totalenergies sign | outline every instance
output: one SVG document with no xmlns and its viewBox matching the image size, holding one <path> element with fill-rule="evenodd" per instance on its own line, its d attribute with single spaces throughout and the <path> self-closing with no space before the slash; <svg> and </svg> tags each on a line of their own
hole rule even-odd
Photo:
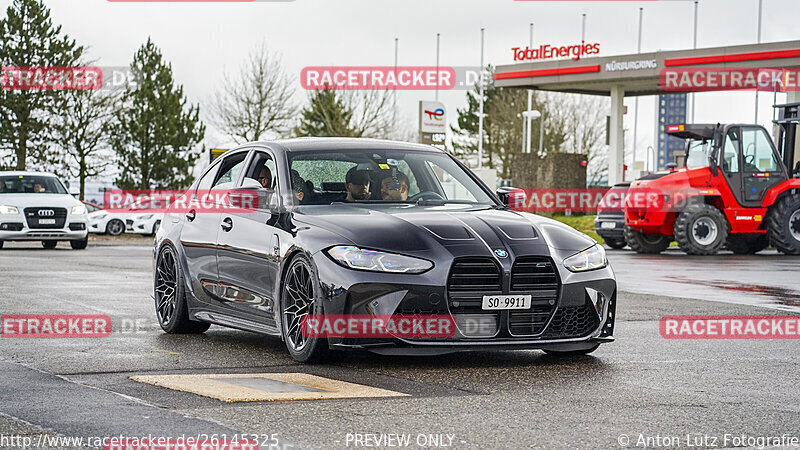
<svg viewBox="0 0 800 450">
<path fill-rule="evenodd" d="M 581 44 L 565 46 L 554 46 L 547 44 L 541 45 L 537 48 L 531 48 L 527 45 L 525 48 L 517 47 L 512 48 L 514 61 L 523 61 L 570 57 L 574 60 L 579 60 L 582 56 L 589 55 L 595 55 L 599 53 L 599 43 L 588 44 L 582 41 Z"/>
</svg>

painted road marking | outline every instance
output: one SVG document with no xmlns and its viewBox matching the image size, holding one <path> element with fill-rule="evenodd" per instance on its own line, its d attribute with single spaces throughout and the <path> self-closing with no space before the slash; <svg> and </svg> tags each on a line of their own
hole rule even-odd
<svg viewBox="0 0 800 450">
<path fill-rule="evenodd" d="M 147 375 L 129 377 L 135 381 L 212 398 L 227 402 L 276 401 L 311 400 L 349 398 L 405 397 L 407 394 L 301 373 L 261 373 L 257 374 L 202 374 L 180 375 Z"/>
</svg>

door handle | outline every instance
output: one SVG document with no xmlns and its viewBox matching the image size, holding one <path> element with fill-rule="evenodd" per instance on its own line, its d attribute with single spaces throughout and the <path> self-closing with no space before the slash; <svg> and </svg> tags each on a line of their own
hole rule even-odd
<svg viewBox="0 0 800 450">
<path fill-rule="evenodd" d="M 223 231 L 228 232 L 233 228 L 233 223 L 231 218 L 230 217 L 226 217 L 221 223 L 221 227 Z"/>
<path fill-rule="evenodd" d="M 196 211 L 193 209 L 191 209 L 186 215 L 186 219 L 190 222 L 194 220 L 196 216 Z"/>
</svg>

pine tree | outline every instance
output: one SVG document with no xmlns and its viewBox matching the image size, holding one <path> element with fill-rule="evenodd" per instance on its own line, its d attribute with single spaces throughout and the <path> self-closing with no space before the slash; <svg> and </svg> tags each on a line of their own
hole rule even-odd
<svg viewBox="0 0 800 450">
<path fill-rule="evenodd" d="M 85 49 L 60 31 L 62 26 L 54 26 L 49 10 L 41 0 L 15 0 L 6 10 L 6 16 L 0 20 L 0 61 L 3 67 L 67 67 L 77 65 Z M 0 149 L 11 158 L 9 166 L 23 171 L 30 165 L 46 167 L 58 158 L 48 153 L 48 121 L 51 116 L 57 116 L 65 110 L 66 104 L 63 91 L 0 89 Z"/>
<path fill-rule="evenodd" d="M 295 134 L 299 136 L 328 137 L 360 137 L 361 133 L 351 126 L 353 112 L 333 89 L 322 89 L 315 92 L 311 95 L 309 105 L 303 109 L 301 122 L 295 129 Z"/>
<path fill-rule="evenodd" d="M 171 65 L 163 60 L 163 55 L 150 38 L 135 54 L 131 67 L 136 86 L 128 86 L 123 95 L 122 105 L 116 115 L 116 123 L 112 146 L 120 160 L 121 173 L 116 184 L 123 189 L 177 188 L 188 186 L 191 170 L 199 155 L 193 149 L 204 138 L 205 126 L 199 121 L 199 106 L 187 104 L 182 85 L 175 86 Z"/>
</svg>

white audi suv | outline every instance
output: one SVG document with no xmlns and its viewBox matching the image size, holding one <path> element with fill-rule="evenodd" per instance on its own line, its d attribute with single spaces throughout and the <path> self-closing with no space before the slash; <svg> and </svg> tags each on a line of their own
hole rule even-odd
<svg viewBox="0 0 800 450">
<path fill-rule="evenodd" d="M 10 171 L 0 171 L 0 249 L 5 241 L 41 241 L 44 248 L 54 248 L 59 241 L 69 241 L 72 249 L 85 249 L 88 241 L 88 219 L 85 205 L 70 195 L 62 182 L 54 175 L 49 173 Z"/>
</svg>

